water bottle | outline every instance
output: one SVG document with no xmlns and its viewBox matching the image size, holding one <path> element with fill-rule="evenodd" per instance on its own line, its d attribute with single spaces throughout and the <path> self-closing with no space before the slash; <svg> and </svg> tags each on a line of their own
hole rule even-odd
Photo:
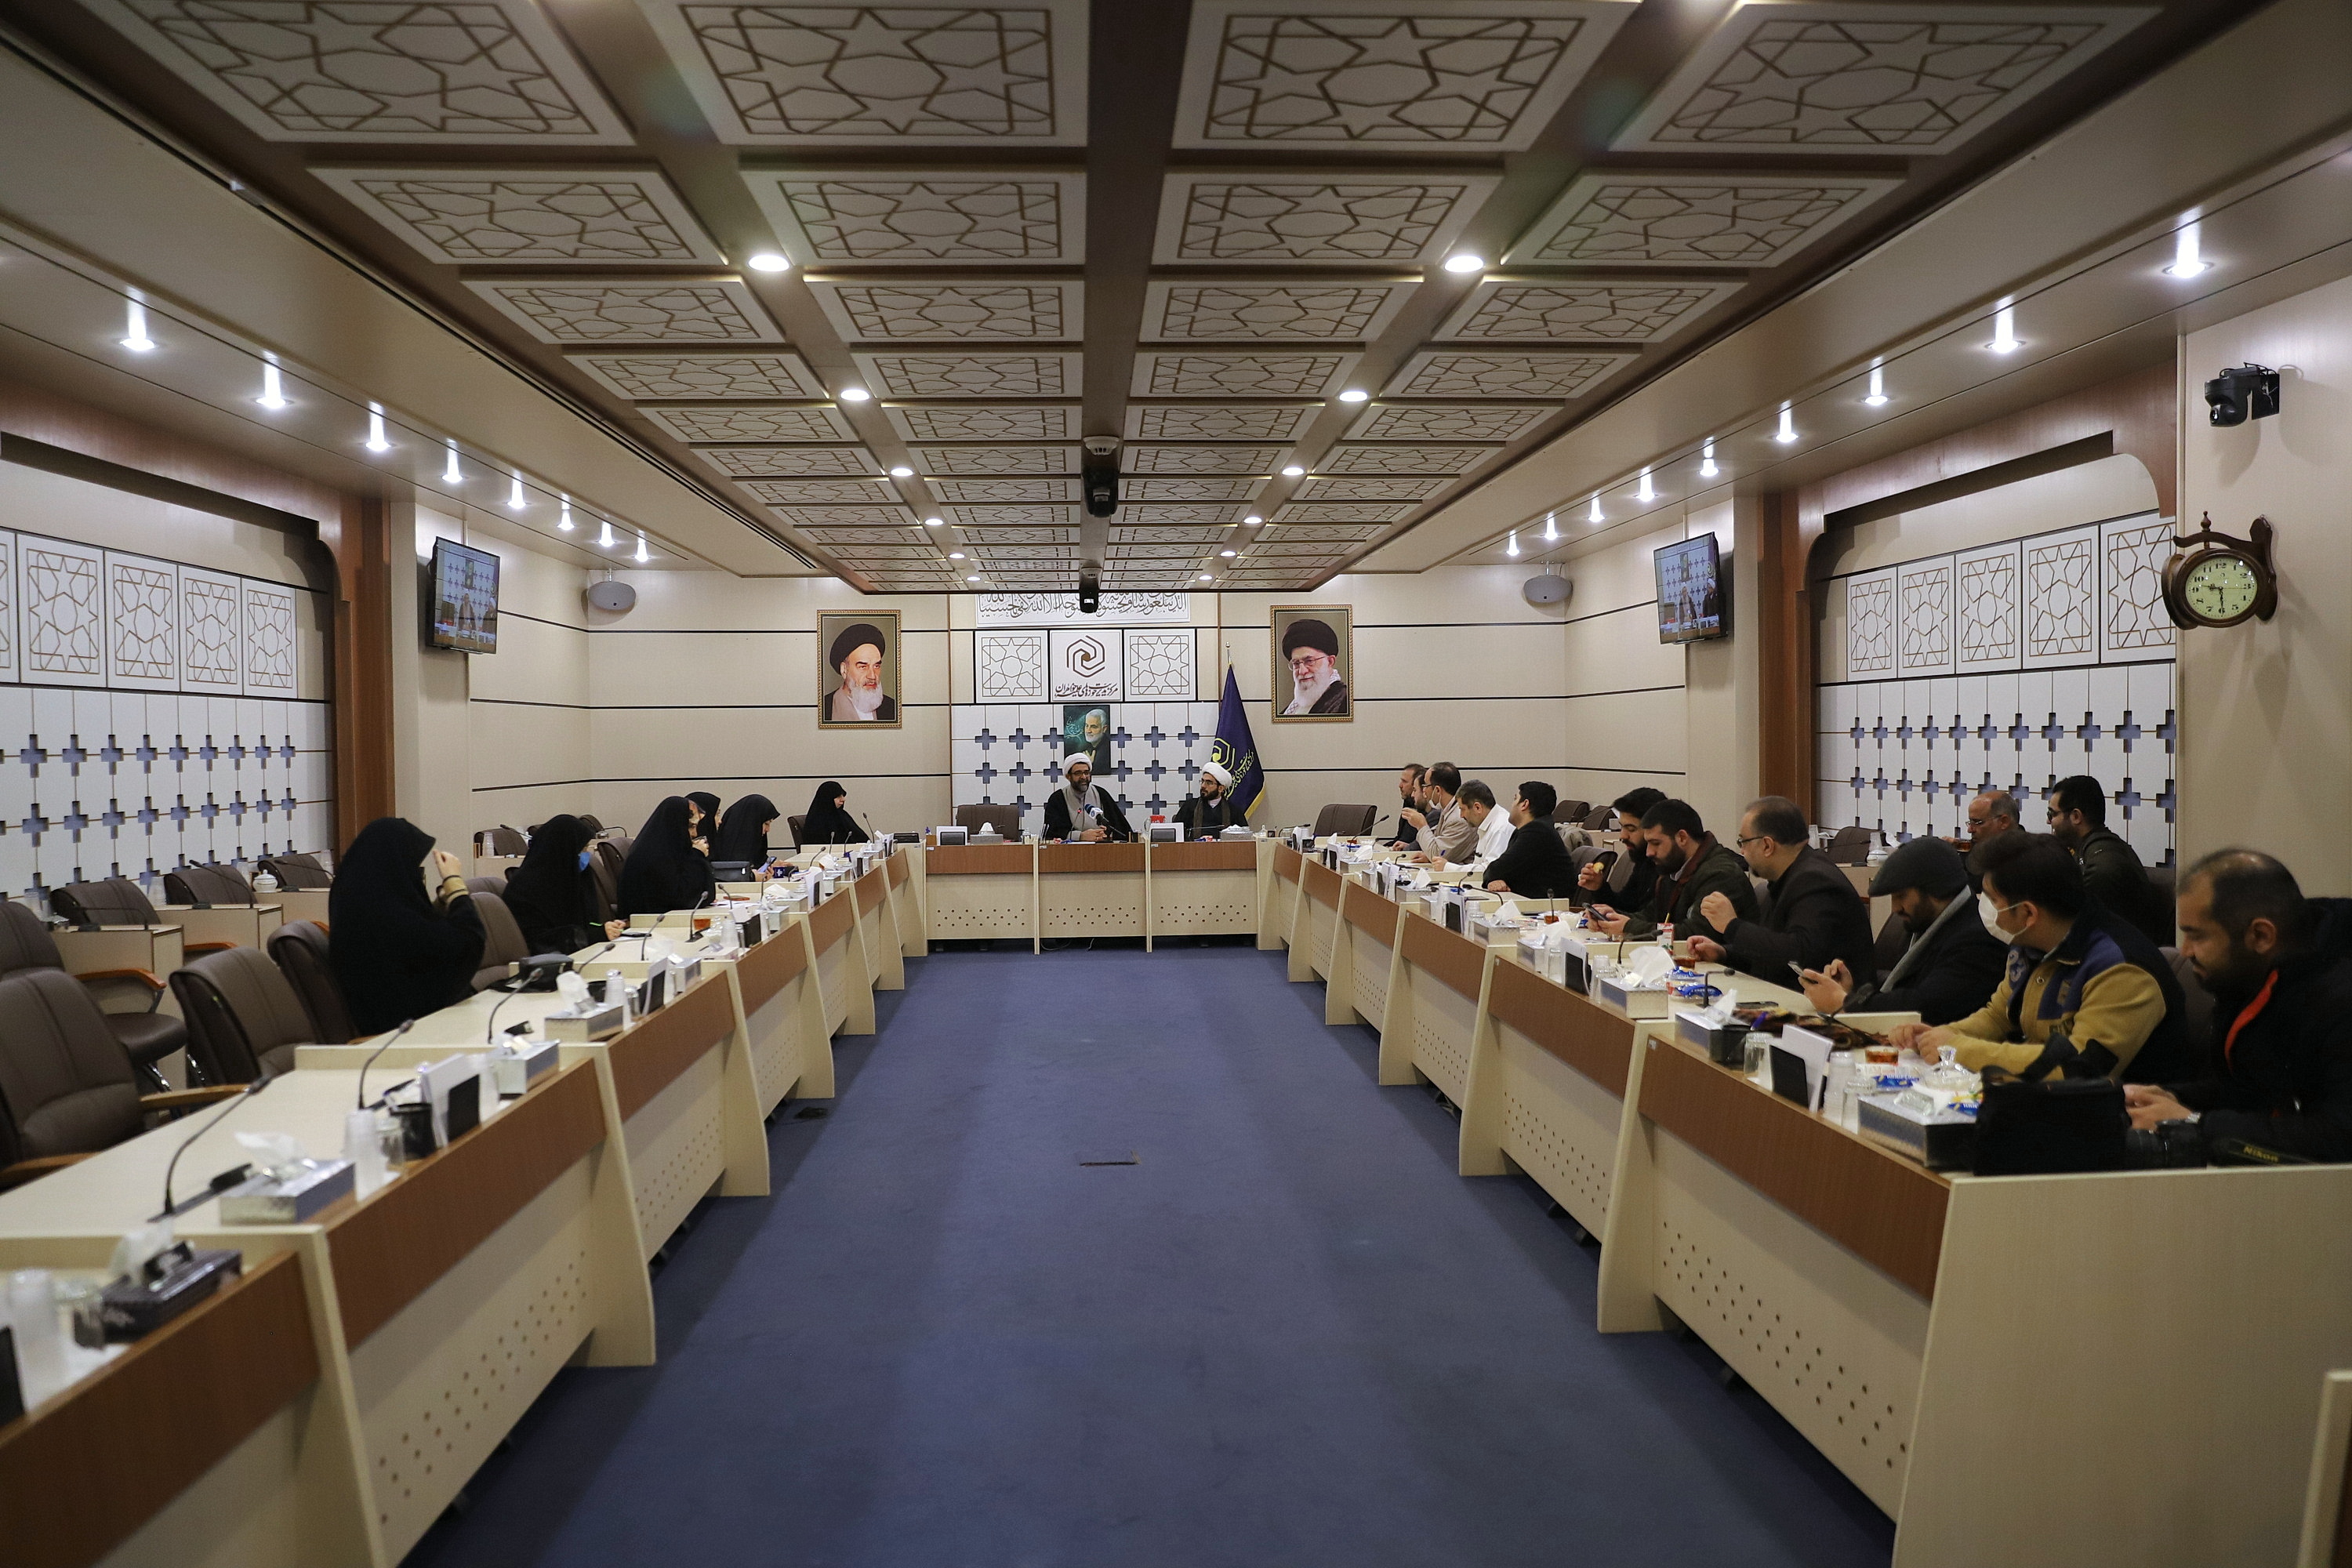
<svg viewBox="0 0 2352 1568">
<path fill-rule="evenodd" d="M 373 1110 L 356 1110 L 346 1112 L 346 1131 L 343 1155 L 354 1167 L 355 1193 L 363 1197 L 383 1186 L 388 1175 L 377 1116 Z"/>
<path fill-rule="evenodd" d="M 27 1408 L 61 1391 L 67 1381 L 64 1338 L 58 1323 L 53 1276 L 46 1268 L 15 1270 L 9 1280 L 8 1305 L 14 1329 L 21 1391 Z"/>
</svg>

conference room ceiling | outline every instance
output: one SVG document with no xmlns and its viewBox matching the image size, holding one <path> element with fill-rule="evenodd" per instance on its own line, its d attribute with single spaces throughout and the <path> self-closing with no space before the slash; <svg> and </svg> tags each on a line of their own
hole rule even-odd
<svg viewBox="0 0 2352 1568">
<path fill-rule="evenodd" d="M 2001 5 L 1850 0 L 1134 0 L 803 5 L 693 0 L 4 0 L 0 16 L 62 64 L 225 171 L 754 527 L 873 592 L 1068 589 L 1097 562 L 1105 589 L 1304 589 L 1330 575 L 1843 265 L 2246 12 L 2211 1 Z M 1091 519 L 1078 500 L 1081 439 L 1118 439 L 1120 510 Z"/>
</svg>

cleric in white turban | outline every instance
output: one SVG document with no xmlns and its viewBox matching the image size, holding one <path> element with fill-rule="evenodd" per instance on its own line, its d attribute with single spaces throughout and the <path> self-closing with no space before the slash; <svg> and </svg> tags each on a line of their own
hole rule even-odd
<svg viewBox="0 0 2352 1568">
<path fill-rule="evenodd" d="M 1213 838 L 1225 827 L 1246 825 L 1246 806 L 1233 797 L 1233 775 L 1224 766 L 1213 761 L 1204 763 L 1196 795 L 1184 799 L 1174 816 L 1186 838 Z"/>
</svg>

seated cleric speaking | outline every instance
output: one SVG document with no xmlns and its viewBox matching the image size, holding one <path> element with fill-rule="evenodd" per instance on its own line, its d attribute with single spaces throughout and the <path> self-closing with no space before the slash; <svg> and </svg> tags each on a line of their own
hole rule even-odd
<svg viewBox="0 0 2352 1568">
<path fill-rule="evenodd" d="M 1870 973 L 1874 950 L 1867 903 L 1838 866 L 1810 842 L 1804 811 L 1786 797 L 1767 796 L 1751 803 L 1743 816 L 1738 847 L 1748 868 L 1770 885 L 1761 917 L 1741 914 L 1727 893 L 1711 893 L 1699 904 L 1700 928 L 1692 933 L 1692 952 L 1703 961 L 1726 963 L 1742 972 L 1785 986 L 1797 977 L 1791 967 L 1818 970 L 1842 959 L 1851 973 Z"/>
<path fill-rule="evenodd" d="M 1565 843 L 1549 819 L 1559 800 L 1553 786 L 1539 781 L 1523 782 L 1507 815 L 1512 829 L 1506 849 L 1485 868 L 1486 888 L 1518 898 L 1544 900 L 1568 897 L 1577 874 Z"/>
<path fill-rule="evenodd" d="M 1246 826 L 1246 808 L 1235 801 L 1232 794 L 1233 776 L 1223 765 L 1213 762 L 1204 763 L 1196 794 L 1181 802 L 1173 817 L 1186 838 L 1213 838 L 1226 827 Z"/>
<path fill-rule="evenodd" d="M 1699 906 L 1709 894 L 1722 892 L 1739 917 L 1752 918 L 1759 912 L 1756 895 L 1741 856 L 1706 832 L 1699 814 L 1685 802 L 1669 798 L 1657 801 L 1643 815 L 1642 825 L 1648 855 L 1657 872 L 1650 902 L 1637 914 L 1625 915 L 1599 901 L 1591 906 L 1591 923 L 1609 934 L 1637 940 L 1657 935 L 1661 925 L 1673 925 L 1678 934 L 1699 930 Z"/>
<path fill-rule="evenodd" d="M 1931 1057 L 1946 1044 L 1956 1047 L 1960 1064 L 1977 1071 L 1997 1067 L 2031 1080 L 2049 1076 L 2119 1078 L 2127 1082 L 2168 1082 L 2184 1076 L 2189 1066 L 2182 994 L 2163 955 L 2131 921 L 2106 910 L 2085 892 L 2076 863 L 2049 837 L 2006 834 L 1987 853 L 1978 912 L 1988 929 L 2010 944 L 2004 976 L 1982 1008 L 1945 1026 L 1906 1023 L 1892 1033 L 1893 1043 Z"/>
<path fill-rule="evenodd" d="M 1843 959 L 1832 960 L 1826 971 L 1808 967 L 1802 978 L 1804 993 L 1815 1008 L 1832 1014 L 1849 1009 L 1874 1012 L 1916 1012 L 1927 1026 L 1948 1024 L 1977 1010 L 2000 983 L 2006 964 L 2007 945 L 1991 935 L 1979 917 L 1965 861 L 1958 848 L 1940 838 L 1918 837 L 1895 848 L 1873 877 L 1871 898 L 1886 897 L 1909 935 L 1909 944 L 1882 984 L 1867 973 L 1859 982 Z"/>
<path fill-rule="evenodd" d="M 1066 755 L 1064 784 L 1047 798 L 1045 810 L 1045 837 L 1049 840 L 1103 842 L 1130 839 L 1134 834 L 1118 805 L 1106 792 L 1092 783 L 1092 761 L 1082 752 Z"/>
<path fill-rule="evenodd" d="M 2277 1152 L 2325 1162 L 2352 1162 L 2352 900 L 2304 898 L 2293 875 L 2273 858 L 2250 850 L 2226 849 L 2206 856 L 2180 881 L 2177 910 L 2181 949 L 2216 1000 L 2213 1037 L 2199 1077 L 2160 1088 L 2129 1085 L 2125 1091 L 2133 1125 L 2144 1130 L 2172 1120 L 2199 1121 L 2206 1140 L 2236 1139 Z"/>
</svg>

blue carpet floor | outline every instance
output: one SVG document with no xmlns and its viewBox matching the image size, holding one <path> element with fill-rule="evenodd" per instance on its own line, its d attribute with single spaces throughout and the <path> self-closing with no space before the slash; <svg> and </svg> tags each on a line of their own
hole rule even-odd
<svg viewBox="0 0 2352 1568">
<path fill-rule="evenodd" d="M 944 952 L 910 966 L 909 990 L 883 995 L 880 1035 L 840 1043 L 841 1089 L 829 1119 L 775 1122 L 772 1197 L 709 1202 L 656 1281 L 661 1362 L 649 1369 L 565 1372 L 409 1563 L 447 1568 L 699 1563 L 929 1568 L 1333 1568 L 1885 1563 L 1893 1526 L 1750 1392 L 1725 1390 L 1705 1349 L 1659 1334 L 1601 1336 L 1592 1329 L 1596 1256 L 1523 1178 L 1465 1180 L 1453 1173 L 1455 1123 L 1423 1089 L 1375 1087 L 1373 1034 L 1321 1024 L 1322 987 L 1286 984 L 1283 954 L 1207 946 L 1158 952 Z M 1079 1160 L 1134 1152 L 1139 1164 L 1089 1167 Z"/>
</svg>

